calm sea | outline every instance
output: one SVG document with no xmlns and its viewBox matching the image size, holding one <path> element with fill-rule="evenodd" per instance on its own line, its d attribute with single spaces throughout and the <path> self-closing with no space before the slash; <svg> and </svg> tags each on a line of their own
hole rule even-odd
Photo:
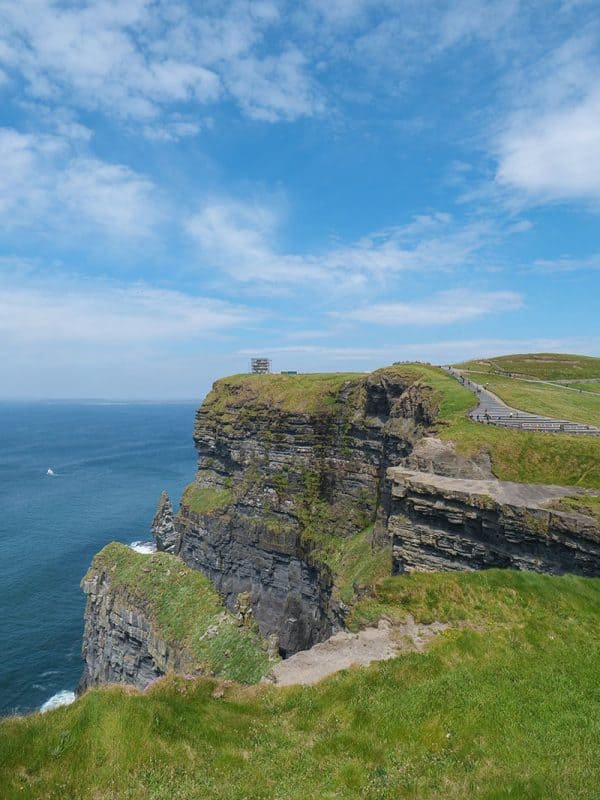
<svg viewBox="0 0 600 800">
<path fill-rule="evenodd" d="M 82 668 L 80 653 L 84 597 L 78 585 L 96 551 L 112 540 L 128 543 L 149 539 L 149 527 L 161 489 L 167 489 L 176 505 L 183 487 L 191 480 L 195 469 L 195 452 L 192 441 L 194 404 L 34 403 L 0 403 L 0 714 L 21 713 L 40 708 L 46 701 L 76 687 Z"/>
</svg>

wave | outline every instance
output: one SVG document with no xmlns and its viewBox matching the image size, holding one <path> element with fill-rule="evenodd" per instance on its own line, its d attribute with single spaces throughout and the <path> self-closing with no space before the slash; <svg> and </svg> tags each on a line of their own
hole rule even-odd
<svg viewBox="0 0 600 800">
<path fill-rule="evenodd" d="M 130 548 L 139 553 L 146 554 L 151 554 L 156 552 L 156 546 L 154 542 L 148 541 L 133 541 L 129 546 Z"/>
<path fill-rule="evenodd" d="M 48 699 L 40 708 L 40 712 L 43 713 L 58 707 L 68 705 L 74 702 L 76 698 L 75 692 L 68 690 L 61 690 Z"/>
</svg>

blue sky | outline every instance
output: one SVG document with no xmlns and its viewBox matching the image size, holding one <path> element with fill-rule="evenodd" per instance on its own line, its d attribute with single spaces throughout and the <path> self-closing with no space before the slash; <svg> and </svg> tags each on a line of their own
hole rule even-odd
<svg viewBox="0 0 600 800">
<path fill-rule="evenodd" d="M 199 398 L 218 376 L 245 370 L 250 355 L 270 355 L 275 369 L 364 371 L 396 360 L 419 359 L 443 363 L 480 355 L 546 350 L 600 354 L 600 19 L 598 0 L 457 0 L 448 3 L 425 0 L 257 0 L 52 2 L 48 0 L 0 0 L 0 311 L 1 397 Z"/>
</svg>

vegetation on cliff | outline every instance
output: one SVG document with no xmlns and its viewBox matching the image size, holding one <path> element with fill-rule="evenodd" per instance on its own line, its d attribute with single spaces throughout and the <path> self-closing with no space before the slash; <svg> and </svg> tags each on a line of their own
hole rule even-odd
<svg viewBox="0 0 600 800">
<path fill-rule="evenodd" d="M 130 603 L 144 612 L 154 624 L 157 634 L 166 641 L 190 652 L 196 660 L 195 666 L 211 674 L 238 681 L 249 683 L 257 682 L 269 670 L 269 661 L 258 632 L 243 626 L 225 610 L 220 597 L 209 580 L 199 572 L 188 567 L 179 559 L 166 553 L 142 555 L 121 544 L 112 542 L 96 555 L 84 580 L 105 572 L 109 577 L 112 592 L 126 598 Z"/>
<path fill-rule="evenodd" d="M 600 778 L 597 755 L 600 709 L 597 675 L 600 617 L 600 580 L 490 570 L 482 573 L 419 574 L 385 579 L 373 597 L 364 598 L 356 612 L 366 622 L 383 613 L 398 617 L 411 612 L 418 621 L 450 621 L 454 627 L 435 638 L 424 654 L 406 654 L 363 670 L 351 669 L 310 687 L 242 686 L 203 679 L 166 678 L 143 693 L 116 687 L 90 691 L 72 705 L 46 714 L 6 720 L 0 725 L 0 792 L 3 798 L 78 798 L 82 800 L 205 800 L 252 800 L 332 798 L 382 800 L 393 797 L 489 800 L 509 797 L 564 800 L 596 796 Z"/>
</svg>

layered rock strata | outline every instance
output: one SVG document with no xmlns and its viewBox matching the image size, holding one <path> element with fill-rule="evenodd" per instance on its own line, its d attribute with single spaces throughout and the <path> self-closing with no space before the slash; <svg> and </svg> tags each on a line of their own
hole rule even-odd
<svg viewBox="0 0 600 800">
<path fill-rule="evenodd" d="M 470 570 L 499 567 L 559 574 L 569 573 L 587 576 L 600 575 L 600 529 L 597 519 L 582 514 L 551 509 L 548 505 L 576 491 L 571 487 L 528 485 L 500 481 L 493 479 L 462 479 L 409 470 L 399 467 L 388 469 L 388 476 L 391 487 L 387 526 L 392 541 L 394 572 L 457 570 Z"/>
</svg>

